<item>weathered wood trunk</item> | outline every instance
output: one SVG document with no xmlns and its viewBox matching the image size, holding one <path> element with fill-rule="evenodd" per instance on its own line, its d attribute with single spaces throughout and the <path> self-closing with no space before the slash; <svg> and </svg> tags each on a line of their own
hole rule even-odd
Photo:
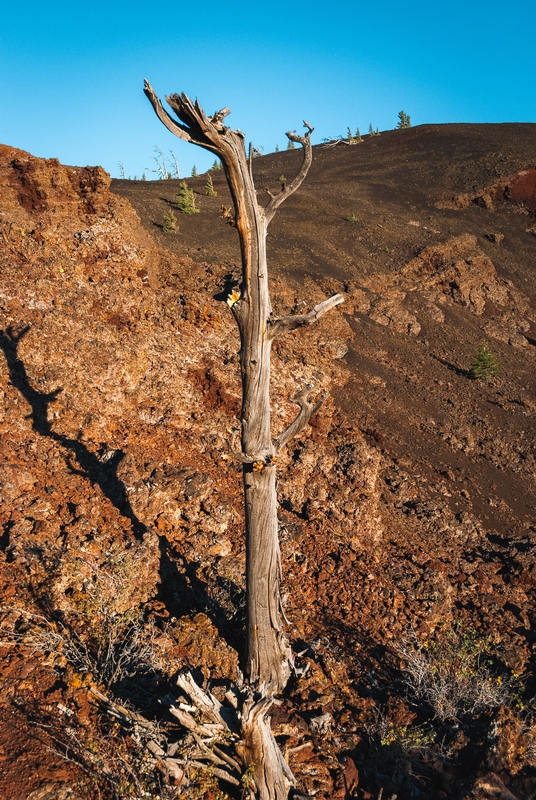
<svg viewBox="0 0 536 800">
<path fill-rule="evenodd" d="M 221 155 L 235 206 L 235 223 L 239 234 L 243 267 L 243 278 L 239 300 L 232 307 L 240 330 L 241 342 L 240 358 L 242 385 L 241 435 L 242 453 L 246 460 L 243 466 L 246 526 L 246 576 L 247 640 L 246 671 L 251 682 L 272 684 L 276 691 L 284 689 L 290 675 L 292 660 L 290 648 L 282 627 L 280 611 L 280 556 L 278 534 L 274 447 L 272 443 L 270 405 L 270 368 L 271 340 L 269 323 L 272 311 L 269 294 L 266 249 L 267 223 L 263 209 L 258 205 L 254 186 L 242 141 L 232 148 L 232 160 Z"/>
<path fill-rule="evenodd" d="M 243 720 L 243 743 L 239 749 L 244 765 L 254 765 L 256 796 L 262 800 L 284 800 L 292 776 L 277 747 L 265 714 L 276 694 L 285 688 L 293 666 L 292 653 L 283 628 L 280 601 L 280 554 L 278 532 L 275 462 L 278 451 L 304 427 L 323 401 L 312 404 L 307 399 L 313 388 L 307 385 L 294 399 L 301 409 L 294 422 L 277 438 L 272 439 L 270 409 L 270 357 L 272 340 L 277 335 L 312 322 L 344 299 L 338 294 L 320 304 L 307 314 L 274 319 L 270 303 L 266 254 L 266 240 L 268 225 L 280 204 L 300 186 L 312 162 L 311 126 L 304 121 L 307 132 L 304 138 L 288 132 L 288 138 L 303 145 L 303 161 L 298 174 L 290 184 L 283 183 L 276 196 L 269 192 L 270 200 L 265 207 L 259 206 L 252 175 L 252 154 L 246 158 L 243 134 L 223 126 L 223 120 L 229 112 L 227 108 L 209 117 L 184 94 L 165 98 L 178 117 L 179 123 L 165 111 L 150 85 L 146 81 L 145 92 L 159 118 L 171 132 L 216 154 L 222 161 L 234 205 L 234 217 L 227 208 L 224 215 L 238 230 L 242 260 L 242 281 L 239 292 L 232 292 L 227 300 L 239 327 L 241 342 L 240 360 L 242 382 L 241 451 L 233 454 L 243 463 L 246 527 L 246 576 L 247 634 L 246 672 L 256 697 Z"/>
</svg>

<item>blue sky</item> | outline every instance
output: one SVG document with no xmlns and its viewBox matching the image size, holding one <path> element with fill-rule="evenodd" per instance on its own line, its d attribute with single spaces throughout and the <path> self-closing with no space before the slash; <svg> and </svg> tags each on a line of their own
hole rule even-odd
<svg viewBox="0 0 536 800">
<path fill-rule="evenodd" d="M 536 61 L 534 57 L 535 1 L 525 0 L 506 3 L 496 0 L 400 1 L 385 0 L 380 4 L 343 0 L 313 4 L 273 2 L 162 2 L 34 2 L 9 3 L 3 8 L 0 32 L 0 141 L 45 157 L 57 157 L 65 164 L 100 164 L 116 178 L 121 160 L 127 175 L 139 175 L 152 163 L 154 145 L 177 155 L 183 175 L 189 175 L 193 164 L 202 172 L 214 161 L 209 154 L 174 138 L 157 119 L 143 93 L 143 78 L 148 78 L 160 96 L 183 91 L 199 99 L 207 114 L 227 105 L 233 110 L 227 123 L 244 131 L 249 141 L 269 152 L 286 146 L 285 130 L 300 129 L 304 116 L 315 126 L 313 141 L 346 133 L 347 126 L 366 132 L 370 122 L 381 130 L 395 127 L 400 109 L 411 115 L 412 124 L 454 122 L 536 122 Z"/>
</svg>

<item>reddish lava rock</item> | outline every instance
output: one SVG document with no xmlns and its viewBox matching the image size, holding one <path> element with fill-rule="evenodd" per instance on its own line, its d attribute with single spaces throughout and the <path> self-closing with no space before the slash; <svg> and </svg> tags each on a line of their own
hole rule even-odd
<svg viewBox="0 0 536 800">
<path fill-rule="evenodd" d="M 276 436 L 297 413 L 290 399 L 308 381 L 332 395 L 314 420 L 278 461 L 283 580 L 290 639 L 310 668 L 289 690 L 280 735 L 302 789 L 326 800 L 341 790 L 358 797 L 376 797 L 383 786 L 402 798 L 482 796 L 491 771 L 513 796 L 529 798 L 534 785 L 533 744 L 507 713 L 475 715 L 459 736 L 446 726 L 438 732 L 451 750 L 446 761 L 438 744 L 422 738 L 432 721 L 431 709 L 407 696 L 396 646 L 413 630 L 426 638 L 456 622 L 493 644 L 494 665 L 502 676 L 534 670 L 536 451 L 534 446 L 536 321 L 534 280 L 534 125 L 442 126 L 385 132 L 356 146 L 316 147 L 311 176 L 274 219 L 270 239 L 274 315 L 313 305 L 338 290 L 346 303 L 315 327 L 274 344 L 273 421 Z M 111 181 L 102 168 L 70 168 L 3 145 L 0 149 L 0 371 L 1 599 L 21 611 L 80 617 L 100 576 L 110 577 L 105 601 L 116 615 L 139 608 L 154 624 L 163 665 L 145 697 L 172 690 L 171 675 L 185 665 L 220 683 L 234 679 L 243 644 L 244 545 L 241 472 L 227 455 L 239 404 L 238 335 L 226 304 L 217 300 L 226 281 L 238 278 L 235 233 L 219 219 L 220 205 L 229 202 L 222 175 L 213 176 L 218 198 L 203 196 L 204 177 L 192 180 L 201 214 L 181 217 L 178 235 L 164 234 L 158 227 L 178 188 L 174 182 Z M 0 734 L 4 757 L 0 794 L 15 800 L 62 785 L 91 798 L 84 772 L 51 753 L 46 731 L 38 740 L 33 722 L 42 709 L 91 731 L 96 723 L 85 685 L 61 659 L 9 646 L 0 654 L 4 680 Z M 254 159 L 257 186 L 270 186 L 299 166 L 298 151 Z M 501 375 L 488 383 L 470 380 L 469 370 L 484 337 L 501 363 Z M 326 727 L 316 733 L 310 721 L 321 719 Z"/>
</svg>

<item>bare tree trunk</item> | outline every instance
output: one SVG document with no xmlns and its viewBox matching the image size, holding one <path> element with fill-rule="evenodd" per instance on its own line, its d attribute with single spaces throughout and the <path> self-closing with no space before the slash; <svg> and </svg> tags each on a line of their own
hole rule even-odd
<svg viewBox="0 0 536 800">
<path fill-rule="evenodd" d="M 263 209 L 258 206 L 254 187 L 242 142 L 234 152 L 235 160 L 229 170 L 225 156 L 221 154 L 229 183 L 234 185 L 233 199 L 235 203 L 237 227 L 241 245 L 243 265 L 243 279 L 239 301 L 231 305 L 240 330 L 241 342 L 240 356 L 242 387 L 241 436 L 246 524 L 246 573 L 247 641 L 246 671 L 252 684 L 263 683 L 272 684 L 277 692 L 283 689 L 290 675 L 292 660 L 291 651 L 281 625 L 280 604 L 280 557 L 278 537 L 274 447 L 272 443 L 269 390 L 271 342 L 269 321 L 271 316 L 266 255 L 267 224 Z"/>
<path fill-rule="evenodd" d="M 246 670 L 251 686 L 259 689 L 262 700 L 248 712 L 247 733 L 242 751 L 247 763 L 255 763 L 255 780 L 260 798 L 286 798 L 282 770 L 270 755 L 270 764 L 266 764 L 267 754 L 278 750 L 264 714 L 271 698 L 286 686 L 293 666 L 292 653 L 281 623 L 280 572 L 275 465 L 277 453 L 291 438 L 302 430 L 325 398 L 314 404 L 307 402 L 313 387 L 308 385 L 294 398 L 301 410 L 294 421 L 277 439 L 272 439 L 269 396 L 271 342 L 276 335 L 312 322 L 344 299 L 336 295 L 320 304 L 307 314 L 274 319 L 270 303 L 266 255 L 266 238 L 268 226 L 280 204 L 300 186 L 312 162 L 311 126 L 304 122 L 307 132 L 304 137 L 288 132 L 288 138 L 303 145 L 303 161 L 298 174 L 290 184 L 284 184 L 276 195 L 271 194 L 267 207 L 259 206 L 253 181 L 251 145 L 248 161 L 244 147 L 244 135 L 223 125 L 223 120 L 230 110 L 226 108 L 210 117 L 206 116 L 196 100 L 194 104 L 185 94 L 166 97 L 167 101 L 178 117 L 178 122 L 167 113 L 146 80 L 145 92 L 159 118 L 169 130 L 183 140 L 196 144 L 216 154 L 222 161 L 234 205 L 234 217 L 226 210 L 227 221 L 236 226 L 239 236 L 242 260 L 242 281 L 239 292 L 232 292 L 227 301 L 238 324 L 241 340 L 240 358 L 242 383 L 241 448 L 235 455 L 243 464 L 246 522 L 247 647 Z"/>
</svg>

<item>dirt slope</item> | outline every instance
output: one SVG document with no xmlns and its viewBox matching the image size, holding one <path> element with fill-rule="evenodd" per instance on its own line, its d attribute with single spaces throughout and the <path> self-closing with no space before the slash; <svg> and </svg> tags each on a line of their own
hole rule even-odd
<svg viewBox="0 0 536 800">
<path fill-rule="evenodd" d="M 534 745 L 527 733 L 527 719 L 506 707 L 483 710 L 455 725 L 434 723 L 443 744 L 414 745 L 422 726 L 431 725 L 430 706 L 413 702 L 404 688 L 397 647 L 412 629 L 424 639 L 459 622 L 492 648 L 494 675 L 524 674 L 523 703 L 528 709 L 533 695 L 535 587 L 535 410 L 536 125 L 448 125 L 387 132 L 356 145 L 318 146 L 308 181 L 280 210 L 270 229 L 269 250 L 276 314 L 316 302 L 332 291 L 344 291 L 346 304 L 315 328 L 277 343 L 274 361 L 274 426 L 279 431 L 295 412 L 287 399 L 308 380 L 331 390 L 332 398 L 280 465 L 280 493 L 284 568 L 290 636 L 311 669 L 292 689 L 273 723 L 288 748 L 302 790 L 323 798 L 374 797 L 380 788 L 403 797 L 491 797 L 510 790 L 520 800 L 534 796 Z M 217 299 L 227 276 L 239 276 L 236 232 L 220 219 L 220 206 L 230 204 L 221 172 L 214 175 L 217 197 L 203 196 L 204 176 L 187 181 L 198 193 L 199 215 L 180 215 L 178 234 L 164 234 L 159 227 L 178 189 L 177 182 L 111 182 L 100 168 L 68 168 L 4 146 L 0 152 L 2 385 L 2 545 L 8 628 L 21 608 L 68 622 L 88 643 L 88 597 L 104 594 L 98 614 L 119 614 L 138 606 L 154 623 L 163 665 L 142 685 L 114 687 L 149 712 L 159 691 L 172 691 L 172 673 L 186 664 L 220 680 L 233 677 L 242 643 L 243 542 L 240 473 L 226 458 L 228 433 L 239 411 L 238 341 L 227 307 Z M 34 790 L 67 786 L 84 798 L 92 791 L 86 775 L 44 749 L 72 711 L 81 730 L 100 729 L 98 709 L 88 699 L 88 678 L 53 654 L 34 656 L 27 644 L 3 649 L 4 690 L 0 735 L 4 764 L 0 796 L 26 800 Z M 253 167 L 259 192 L 298 169 L 298 150 L 257 158 Z M 488 382 L 472 381 L 468 371 L 484 337 L 501 364 L 501 375 Z M 49 725 L 35 744 L 35 720 Z M 101 774 L 100 791 L 110 790 Z"/>
</svg>

